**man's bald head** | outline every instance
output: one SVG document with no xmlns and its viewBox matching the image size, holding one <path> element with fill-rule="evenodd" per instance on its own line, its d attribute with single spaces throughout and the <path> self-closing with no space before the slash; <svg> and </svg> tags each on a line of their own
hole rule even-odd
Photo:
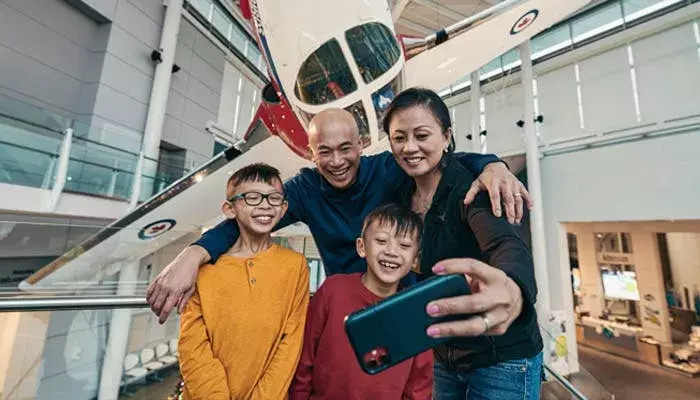
<svg viewBox="0 0 700 400">
<path fill-rule="evenodd" d="M 336 135 L 344 133 L 348 133 L 356 136 L 359 142 L 359 129 L 357 123 L 351 113 L 343 109 L 337 108 L 331 108 L 322 111 L 314 116 L 309 123 L 308 134 L 310 145 L 312 141 L 318 141 L 320 135 L 326 136 L 329 135 Z"/>
<path fill-rule="evenodd" d="M 344 189 L 348 187 L 355 181 L 362 151 L 358 125 L 351 113 L 343 109 L 334 108 L 324 110 L 313 117 L 309 124 L 308 132 L 309 148 L 312 160 L 316 165 L 318 170 L 331 185 L 338 189 Z"/>
</svg>

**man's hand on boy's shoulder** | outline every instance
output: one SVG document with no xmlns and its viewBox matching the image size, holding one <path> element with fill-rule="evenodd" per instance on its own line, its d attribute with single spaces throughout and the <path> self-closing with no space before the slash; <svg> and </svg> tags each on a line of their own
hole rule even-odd
<svg viewBox="0 0 700 400">
<path fill-rule="evenodd" d="M 525 202 L 530 210 L 533 206 L 533 202 L 528 191 L 525 187 L 511 172 L 503 162 L 494 162 L 487 165 L 481 174 L 472 184 L 464 199 L 465 206 L 471 204 L 475 199 L 478 193 L 484 190 L 488 191 L 492 206 L 493 214 L 497 217 L 501 217 L 501 203 L 505 204 L 505 213 L 507 218 L 510 223 L 520 223 L 523 216 L 523 209 Z"/>
<path fill-rule="evenodd" d="M 208 253 L 202 248 L 195 245 L 186 248 L 171 262 L 164 268 L 150 284 L 147 290 L 146 297 L 151 309 L 159 318 L 159 323 L 163 324 L 167 319 L 172 310 L 177 307 L 179 313 L 183 313 L 186 303 L 194 293 L 198 270 L 200 265 L 206 262 L 209 258 Z"/>
</svg>

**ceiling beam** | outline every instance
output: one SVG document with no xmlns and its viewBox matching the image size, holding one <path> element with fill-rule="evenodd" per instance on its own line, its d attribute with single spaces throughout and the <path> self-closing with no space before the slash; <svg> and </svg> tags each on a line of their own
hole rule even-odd
<svg viewBox="0 0 700 400">
<path fill-rule="evenodd" d="M 424 36 L 428 36 L 434 33 L 434 31 L 424 26 L 411 21 L 404 18 L 399 18 L 395 23 L 395 24 L 411 30 L 416 32 Z"/>
<path fill-rule="evenodd" d="M 391 1 L 392 5 L 391 13 L 394 21 L 397 21 L 400 17 L 404 10 L 406 6 L 411 0 L 393 0 L 395 1 Z"/>
<path fill-rule="evenodd" d="M 437 12 L 441 15 L 447 17 L 456 21 L 460 21 L 468 17 L 451 9 L 445 6 L 432 0 L 412 0 L 413 3 L 421 5 L 432 9 Z"/>
</svg>

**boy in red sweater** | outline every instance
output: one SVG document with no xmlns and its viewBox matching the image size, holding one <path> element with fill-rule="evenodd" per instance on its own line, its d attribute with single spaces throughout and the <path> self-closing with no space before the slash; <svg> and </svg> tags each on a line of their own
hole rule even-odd
<svg viewBox="0 0 700 400">
<path fill-rule="evenodd" d="M 312 298 L 307 315 L 301 360 L 289 392 L 291 400 L 328 400 L 351 399 L 365 400 L 430 399 L 432 395 L 433 377 L 433 356 L 430 350 L 375 375 L 370 375 L 361 370 L 344 330 L 344 318 L 351 313 L 374 303 L 397 292 L 399 282 L 411 269 L 417 266 L 422 228 L 421 218 L 409 209 L 393 204 L 377 207 L 365 218 L 361 237 L 357 239 L 357 253 L 367 261 L 367 273 L 337 274 L 328 278 Z"/>
</svg>

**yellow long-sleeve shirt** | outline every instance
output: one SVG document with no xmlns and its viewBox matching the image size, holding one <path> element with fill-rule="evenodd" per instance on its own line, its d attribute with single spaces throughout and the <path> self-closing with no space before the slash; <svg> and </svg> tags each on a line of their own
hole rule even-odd
<svg viewBox="0 0 700 400">
<path fill-rule="evenodd" d="M 222 255 L 216 264 L 203 266 L 199 272 L 196 292 L 188 303 L 182 316 L 179 342 L 180 366 L 185 384 L 184 399 L 226 400 L 231 399 L 272 400 L 285 398 L 300 357 L 307 308 L 309 300 L 309 274 L 306 260 L 303 255 L 273 244 L 270 248 L 248 259 Z"/>
</svg>

